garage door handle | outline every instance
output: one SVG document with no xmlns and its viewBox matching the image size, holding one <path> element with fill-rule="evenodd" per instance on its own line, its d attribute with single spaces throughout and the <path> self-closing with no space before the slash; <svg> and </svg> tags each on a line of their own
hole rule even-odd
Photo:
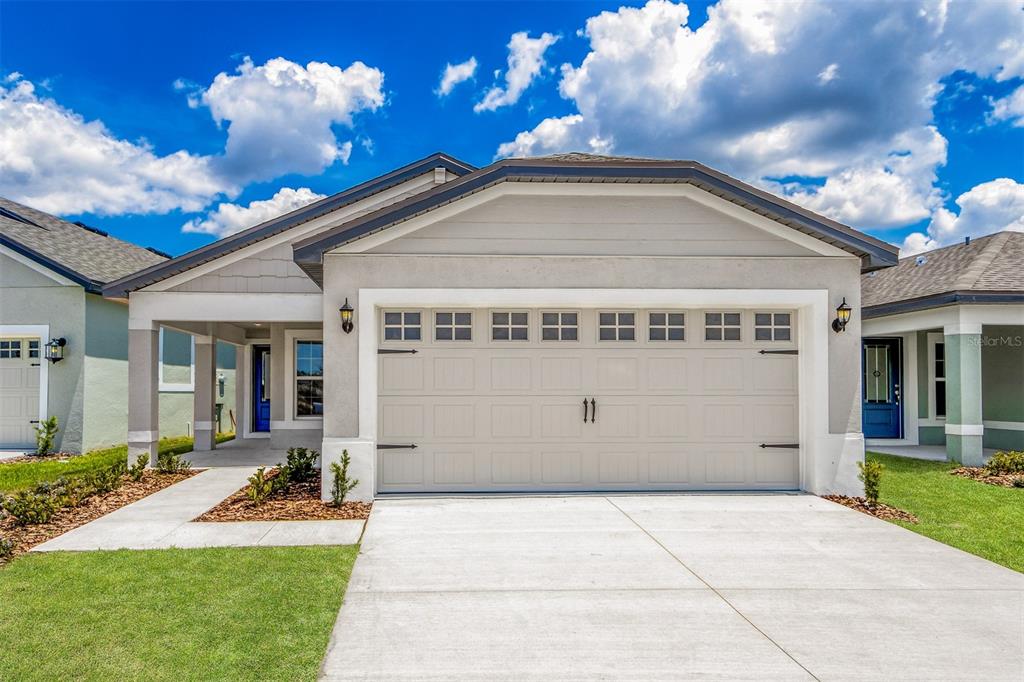
<svg viewBox="0 0 1024 682">
<path fill-rule="evenodd" d="M 596 400 L 593 398 L 591 398 L 591 423 L 596 423 Z"/>
<path fill-rule="evenodd" d="M 798 355 L 799 351 L 795 349 L 789 350 L 765 350 L 763 349 L 757 352 L 763 355 L 768 354 L 791 355 Z"/>
<path fill-rule="evenodd" d="M 418 447 L 416 443 L 402 444 L 382 444 L 378 443 L 376 446 L 377 449 L 415 449 Z"/>
<path fill-rule="evenodd" d="M 800 447 L 799 443 L 793 443 L 771 444 L 762 443 L 758 446 L 763 449 L 766 448 L 775 448 L 798 449 Z"/>
<path fill-rule="evenodd" d="M 588 401 L 585 397 L 582 402 L 583 404 L 584 410 L 583 423 L 587 423 L 588 413 Z"/>
</svg>

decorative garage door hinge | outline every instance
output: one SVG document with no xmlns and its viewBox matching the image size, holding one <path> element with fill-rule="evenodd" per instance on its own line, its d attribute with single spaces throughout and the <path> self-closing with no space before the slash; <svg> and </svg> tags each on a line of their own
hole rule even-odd
<svg viewBox="0 0 1024 682">
<path fill-rule="evenodd" d="M 418 447 L 416 443 L 402 444 L 386 444 L 378 443 L 376 446 L 377 449 L 415 449 Z"/>
<path fill-rule="evenodd" d="M 759 354 L 769 354 L 792 355 L 798 355 L 798 350 L 794 349 L 782 350 L 763 350 L 763 349 L 759 351 Z"/>
<path fill-rule="evenodd" d="M 376 352 L 379 354 L 416 354 L 418 351 L 415 349 L 385 349 L 381 348 Z"/>
<path fill-rule="evenodd" d="M 758 446 L 763 449 L 766 448 L 776 448 L 797 449 L 800 447 L 799 443 L 790 443 L 772 444 L 762 443 Z"/>
</svg>

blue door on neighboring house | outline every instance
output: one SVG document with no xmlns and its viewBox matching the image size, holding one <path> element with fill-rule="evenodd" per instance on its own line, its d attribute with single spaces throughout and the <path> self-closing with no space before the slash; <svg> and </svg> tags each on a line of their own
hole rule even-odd
<svg viewBox="0 0 1024 682">
<path fill-rule="evenodd" d="M 253 419 L 252 432 L 270 432 L 270 402 L 271 398 L 270 387 L 270 346 L 256 344 L 253 348 Z"/>
<path fill-rule="evenodd" d="M 862 343 L 863 390 L 862 423 L 864 436 L 868 438 L 900 438 L 902 434 L 901 422 L 902 410 L 901 394 L 902 390 L 900 373 L 901 363 L 901 338 L 865 338 Z"/>
</svg>

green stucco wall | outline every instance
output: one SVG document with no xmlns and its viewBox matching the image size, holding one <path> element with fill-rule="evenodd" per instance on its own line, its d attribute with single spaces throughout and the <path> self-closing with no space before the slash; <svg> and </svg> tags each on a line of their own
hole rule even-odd
<svg viewBox="0 0 1024 682">
<path fill-rule="evenodd" d="M 1024 422 L 1024 326 L 985 326 L 982 341 L 983 419 L 993 421 Z"/>
<path fill-rule="evenodd" d="M 127 354 L 128 348 L 128 311 L 126 305 L 106 300 L 97 295 L 86 294 L 85 401 L 84 412 L 85 434 L 82 449 L 87 450 L 126 442 L 128 376 Z"/>
<path fill-rule="evenodd" d="M 171 437 L 189 434 L 194 418 L 193 391 L 161 391 L 159 401 L 160 437 Z M 163 346 L 163 382 L 189 383 L 191 377 L 190 364 L 192 353 L 189 335 L 165 328 Z M 220 430 L 231 431 L 229 410 L 237 412 L 235 408 L 235 349 L 231 344 L 217 342 L 217 373 L 224 376 L 222 396 L 219 381 L 215 387 L 215 398 L 217 403 L 222 405 Z"/>
<path fill-rule="evenodd" d="M 928 362 L 927 331 L 919 331 L 916 333 L 917 351 L 918 417 L 922 419 L 927 419 L 929 415 L 928 378 Z"/>
</svg>

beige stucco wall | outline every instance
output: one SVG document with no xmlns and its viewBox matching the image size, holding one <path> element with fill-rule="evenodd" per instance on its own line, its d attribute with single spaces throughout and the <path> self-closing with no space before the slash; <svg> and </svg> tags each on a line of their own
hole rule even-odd
<svg viewBox="0 0 1024 682">
<path fill-rule="evenodd" d="M 358 436 L 358 334 L 343 334 L 336 313 L 346 296 L 358 310 L 359 288 L 560 288 L 579 289 L 604 288 L 672 289 L 827 289 L 833 309 L 844 297 L 855 312 L 845 333 L 828 335 L 829 431 L 836 434 L 861 432 L 859 348 L 860 332 L 860 266 L 857 258 L 807 257 L 785 258 L 738 257 L 726 258 L 563 257 L 553 258 L 526 256 L 418 256 L 329 254 L 324 258 L 324 328 L 326 405 L 324 438 L 345 438 Z M 578 305 L 588 306 L 584 294 Z M 375 323 L 371 320 L 357 320 L 357 324 Z"/>
</svg>

